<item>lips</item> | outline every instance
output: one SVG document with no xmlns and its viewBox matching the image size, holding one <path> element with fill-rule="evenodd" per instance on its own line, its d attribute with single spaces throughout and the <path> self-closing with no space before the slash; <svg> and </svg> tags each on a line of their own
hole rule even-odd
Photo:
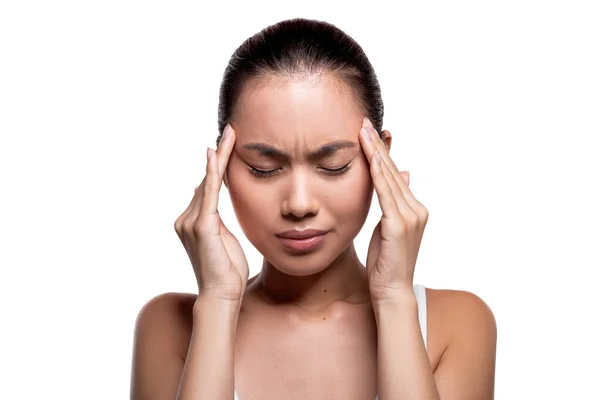
<svg viewBox="0 0 600 400">
<path fill-rule="evenodd" d="M 309 229 L 303 230 L 291 230 L 280 233 L 276 235 L 281 238 L 290 239 L 295 239 L 299 240 L 302 239 L 306 239 L 326 234 L 329 231 L 325 230 Z"/>
<path fill-rule="evenodd" d="M 280 240 L 283 246 L 292 251 L 294 254 L 307 253 L 317 249 L 324 242 L 326 234 L 330 231 L 324 230 L 311 229 L 301 230 L 295 230 L 287 231 L 276 235 Z"/>
</svg>

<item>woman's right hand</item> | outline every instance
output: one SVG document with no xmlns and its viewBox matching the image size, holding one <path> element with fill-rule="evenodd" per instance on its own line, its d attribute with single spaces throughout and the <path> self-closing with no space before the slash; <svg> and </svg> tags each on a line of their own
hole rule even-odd
<svg viewBox="0 0 600 400">
<path fill-rule="evenodd" d="M 186 251 L 193 266 L 199 289 L 199 295 L 220 299 L 234 301 L 240 301 L 246 288 L 249 272 L 248 265 L 242 249 L 238 241 L 224 225 L 219 215 L 217 208 L 219 192 L 235 141 L 235 133 L 228 123 L 225 129 L 217 151 L 207 148 L 207 162 L 206 175 L 202 182 L 195 192 L 193 199 L 187 208 L 175 221 L 175 229 Z"/>
</svg>

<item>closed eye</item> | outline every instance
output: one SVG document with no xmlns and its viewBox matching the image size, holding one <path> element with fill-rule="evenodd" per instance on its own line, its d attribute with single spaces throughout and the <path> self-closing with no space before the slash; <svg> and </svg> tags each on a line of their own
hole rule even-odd
<svg viewBox="0 0 600 400">
<path fill-rule="evenodd" d="M 325 174 L 326 173 L 330 175 L 340 175 L 346 172 L 350 169 L 350 163 L 349 163 L 344 166 L 336 169 L 321 168 L 324 170 Z"/>
<path fill-rule="evenodd" d="M 258 177 L 264 178 L 272 176 L 276 174 L 279 169 L 270 170 L 266 171 L 257 169 L 252 167 L 250 167 L 250 172 L 254 175 Z"/>
<path fill-rule="evenodd" d="M 278 168 L 271 170 L 261 170 L 250 166 L 250 172 L 254 175 L 261 178 L 266 178 L 271 177 L 275 175 L 279 172 L 280 168 Z M 350 162 L 344 166 L 339 168 L 334 169 L 321 167 L 320 169 L 325 173 L 329 175 L 341 175 L 347 172 L 350 168 Z"/>
</svg>

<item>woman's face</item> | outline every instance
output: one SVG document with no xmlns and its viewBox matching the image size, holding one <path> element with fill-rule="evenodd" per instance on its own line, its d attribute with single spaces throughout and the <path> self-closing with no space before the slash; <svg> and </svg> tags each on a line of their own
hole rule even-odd
<svg viewBox="0 0 600 400">
<path fill-rule="evenodd" d="M 236 143 L 228 164 L 227 183 L 234 209 L 241 227 L 249 240 L 274 267 L 289 275 L 301 276 L 314 274 L 326 268 L 351 244 L 365 222 L 371 203 L 373 188 L 368 165 L 358 139 L 364 116 L 360 109 L 350 88 L 337 78 L 320 76 L 303 78 L 273 78 L 247 88 L 240 97 L 232 123 L 236 136 Z M 286 231 L 316 229 L 327 233 L 306 243 L 283 239 L 279 235 Z"/>
</svg>

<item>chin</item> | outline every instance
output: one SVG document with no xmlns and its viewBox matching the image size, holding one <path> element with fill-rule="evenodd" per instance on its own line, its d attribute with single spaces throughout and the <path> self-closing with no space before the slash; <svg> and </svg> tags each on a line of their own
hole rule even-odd
<svg viewBox="0 0 600 400">
<path fill-rule="evenodd" d="M 283 265 L 279 265 L 275 263 L 271 262 L 271 265 L 280 272 L 286 275 L 297 277 L 302 277 L 314 275 L 319 273 L 323 271 L 327 268 L 327 265 L 320 268 L 316 268 L 313 266 L 309 269 L 306 268 L 306 265 L 302 266 L 290 266 L 289 264 Z"/>
<path fill-rule="evenodd" d="M 323 246 L 315 250 L 304 253 L 297 253 L 278 246 L 265 246 L 270 248 L 270 251 L 266 252 L 259 250 L 266 260 L 275 268 L 282 273 L 292 276 L 308 276 L 320 273 L 329 267 L 332 263 L 346 252 L 352 243 L 351 241 L 347 246 L 339 248 L 334 248 L 337 246 L 330 244 L 328 247 L 326 241 Z M 277 251 L 272 251 L 274 247 Z"/>
</svg>

